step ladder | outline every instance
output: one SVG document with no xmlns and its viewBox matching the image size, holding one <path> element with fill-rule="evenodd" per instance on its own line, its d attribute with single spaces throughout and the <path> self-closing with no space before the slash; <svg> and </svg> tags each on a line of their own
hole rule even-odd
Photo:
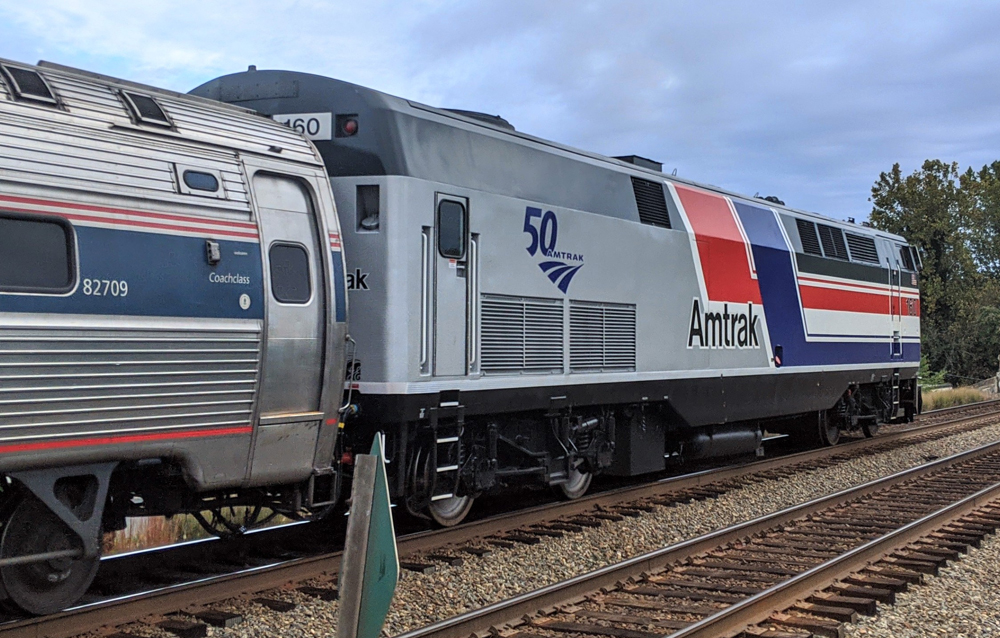
<svg viewBox="0 0 1000 638">
<path fill-rule="evenodd" d="M 465 407 L 457 404 L 445 404 L 429 410 L 430 425 L 434 442 L 431 463 L 435 470 L 430 493 L 430 501 L 437 501 L 447 499 L 456 496 L 460 480 L 460 470 L 464 461 L 464 451 L 461 444 L 461 439 L 464 429 L 464 417 Z"/>
<path fill-rule="evenodd" d="M 900 374 L 898 370 L 894 370 L 892 380 L 892 390 L 891 394 L 892 398 L 892 418 L 897 418 L 901 401 L 900 398 Z"/>
</svg>

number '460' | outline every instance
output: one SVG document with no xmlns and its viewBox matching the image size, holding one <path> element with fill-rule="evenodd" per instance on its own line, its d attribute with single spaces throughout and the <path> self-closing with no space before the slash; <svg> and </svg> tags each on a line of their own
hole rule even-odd
<svg viewBox="0 0 1000 638">
<path fill-rule="evenodd" d="M 551 211 L 546 211 L 543 216 L 542 210 L 534 207 L 526 207 L 523 231 L 530 235 L 531 243 L 525 248 L 532 257 L 541 249 L 543 255 L 547 256 L 556 247 L 558 228 L 557 219 L 555 213 Z"/>
</svg>

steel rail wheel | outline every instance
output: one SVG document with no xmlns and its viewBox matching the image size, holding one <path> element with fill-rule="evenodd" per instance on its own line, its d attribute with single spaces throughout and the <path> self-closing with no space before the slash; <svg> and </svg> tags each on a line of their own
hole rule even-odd
<svg viewBox="0 0 1000 638">
<path fill-rule="evenodd" d="M 0 582 L 6 597 L 4 605 L 34 615 L 43 615 L 57 612 L 76 603 L 89 587 L 95 576 L 100 563 L 100 556 L 86 557 L 81 556 L 76 558 L 65 557 L 20 564 L 0 566 Z M 84 551 L 77 535 L 47 507 L 33 496 L 25 495 L 6 520 L 0 542 L 0 558 L 4 559 L 74 550 Z"/>
</svg>

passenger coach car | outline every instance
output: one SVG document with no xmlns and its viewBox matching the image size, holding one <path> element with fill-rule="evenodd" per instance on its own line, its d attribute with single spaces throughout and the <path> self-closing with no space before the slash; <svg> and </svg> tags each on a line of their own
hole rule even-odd
<svg viewBox="0 0 1000 638">
<path fill-rule="evenodd" d="M 102 532 L 124 527 L 126 516 L 201 512 L 202 523 L 219 534 L 239 528 L 229 509 L 242 504 L 251 520 L 265 507 L 296 516 L 334 503 L 338 493 L 336 438 L 345 364 L 346 302 L 338 222 L 328 179 L 316 149 L 296 132 L 240 108 L 44 63 L 36 67 L 0 60 L 0 453 L 2 533 L 0 540 L 0 580 L 6 604 L 37 614 L 68 607 L 85 591 L 98 567 Z"/>
<path fill-rule="evenodd" d="M 341 217 L 351 304 L 351 330 L 360 357 L 349 371 L 359 416 L 347 423 L 345 445 L 363 449 L 376 430 L 386 430 L 393 493 L 411 511 L 447 525 L 462 520 L 476 494 L 520 480 L 558 486 L 568 497 L 583 494 L 596 471 L 633 475 L 662 469 L 668 459 L 754 452 L 760 444 L 762 424 L 835 443 L 841 429 L 876 430 L 879 423 L 914 413 L 919 352 L 918 256 L 903 238 L 665 175 L 649 160 L 599 156 L 518 132 L 500 117 L 436 108 L 323 76 L 253 69 L 204 83 L 192 93 L 258 110 L 311 136 L 326 164 Z"/>
</svg>

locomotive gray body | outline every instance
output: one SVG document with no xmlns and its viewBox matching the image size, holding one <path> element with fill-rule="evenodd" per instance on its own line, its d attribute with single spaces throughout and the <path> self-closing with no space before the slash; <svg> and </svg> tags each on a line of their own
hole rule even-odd
<svg viewBox="0 0 1000 638">
<path fill-rule="evenodd" d="M 346 296 L 338 221 L 328 179 L 315 148 L 294 131 L 240 108 L 52 65 L 34 67 L 3 61 L 0 75 L 0 471 L 12 481 L 2 490 L 6 529 L 0 548 L 0 580 L 13 605 L 38 613 L 60 608 L 82 593 L 97 563 L 101 532 L 123 526 L 126 516 L 213 510 L 235 505 L 266 506 L 294 515 L 336 500 L 339 481 L 334 462 L 345 361 Z M 63 550 L 62 562 L 15 563 L 14 556 Z M 34 527 L 42 541 L 17 543 L 17 526 Z"/>
<path fill-rule="evenodd" d="M 754 452 L 759 446 L 763 422 L 772 430 L 814 434 L 831 444 L 842 429 L 873 433 L 879 423 L 915 412 L 919 340 L 918 256 L 903 238 L 664 175 L 642 158 L 607 158 L 523 134 L 498 117 L 435 108 L 336 80 L 295 72 L 252 71 L 215 79 L 192 92 L 257 110 L 310 135 L 325 160 L 343 226 L 351 304 L 351 334 L 358 344 L 358 359 L 348 371 L 358 416 L 346 423 L 346 440 L 363 447 L 376 430 L 387 431 L 395 494 L 413 511 L 449 524 L 461 519 L 475 494 L 524 479 L 560 487 L 570 496 L 581 494 L 593 472 L 636 474 L 662 469 L 668 459 Z"/>
</svg>

